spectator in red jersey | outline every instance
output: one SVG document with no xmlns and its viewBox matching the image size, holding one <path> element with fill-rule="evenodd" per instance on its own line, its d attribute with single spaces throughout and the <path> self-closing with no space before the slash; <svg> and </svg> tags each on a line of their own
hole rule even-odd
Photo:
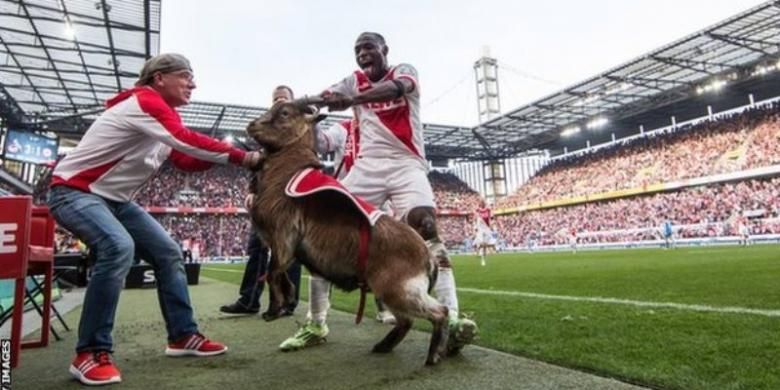
<svg viewBox="0 0 780 390">
<path fill-rule="evenodd" d="M 96 254 L 96 260 L 86 293 L 81 316 L 76 354 L 70 367 L 71 374 L 85 385 L 97 385 L 121 382 L 121 376 L 111 357 L 113 350 L 112 330 L 121 289 L 136 252 L 154 267 L 158 292 L 168 335 L 168 343 L 165 353 L 169 356 L 210 356 L 225 353 L 226 345 L 209 340 L 198 331 L 188 293 L 181 249 L 160 224 L 132 200 L 134 194 L 165 160 L 170 160 L 177 167 L 190 170 L 208 169 L 213 163 L 234 164 L 253 169 L 260 162 L 260 153 L 248 153 L 185 128 L 175 108 L 189 103 L 192 92 L 196 87 L 190 63 L 185 57 L 177 54 L 161 54 L 150 59 L 145 63 L 135 88 L 120 93 L 107 102 L 107 108 L 89 128 L 79 143 L 55 168 L 48 200 L 51 211 L 57 222 L 87 244 Z"/>
</svg>

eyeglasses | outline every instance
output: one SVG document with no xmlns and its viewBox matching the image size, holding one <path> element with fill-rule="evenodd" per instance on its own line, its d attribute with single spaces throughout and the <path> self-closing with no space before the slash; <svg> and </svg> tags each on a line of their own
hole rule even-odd
<svg viewBox="0 0 780 390">
<path fill-rule="evenodd" d="M 194 75 L 191 71 L 187 70 L 182 70 L 174 72 L 166 73 L 174 76 L 181 79 L 185 80 L 190 83 L 194 83 L 195 79 L 194 80 Z"/>
</svg>

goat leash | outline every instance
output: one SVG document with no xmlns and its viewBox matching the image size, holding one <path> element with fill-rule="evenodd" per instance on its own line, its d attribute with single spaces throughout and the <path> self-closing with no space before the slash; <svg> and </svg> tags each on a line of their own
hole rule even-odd
<svg viewBox="0 0 780 390">
<path fill-rule="evenodd" d="M 344 165 L 344 159 L 343 157 L 338 167 L 335 171 L 333 175 L 333 178 L 338 179 L 338 177 Z"/>
<path fill-rule="evenodd" d="M 359 232 L 360 233 L 359 242 L 357 262 L 358 278 L 358 285 L 360 288 L 360 299 L 355 322 L 356 324 L 360 324 L 364 313 L 365 304 L 368 287 L 366 280 L 367 264 L 369 245 L 371 233 L 371 229 L 367 221 L 362 217 Z"/>
</svg>

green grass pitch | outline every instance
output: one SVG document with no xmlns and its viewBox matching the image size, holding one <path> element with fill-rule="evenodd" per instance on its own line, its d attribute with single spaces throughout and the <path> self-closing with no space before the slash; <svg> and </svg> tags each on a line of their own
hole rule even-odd
<svg viewBox="0 0 780 390">
<path fill-rule="evenodd" d="M 780 389 L 780 246 L 769 246 L 684 248 L 669 250 L 584 251 L 576 253 L 509 253 L 489 256 L 487 266 L 480 266 L 478 257 L 466 255 L 453 257 L 461 311 L 475 317 L 481 328 L 480 345 L 510 353 L 654 387 L 681 389 Z M 242 272 L 243 264 L 225 266 L 207 265 L 203 275 L 239 284 Z M 348 294 L 334 290 L 332 302 L 336 309 L 355 312 L 358 300 L 358 292 Z M 307 282 L 303 280 L 302 299 L 307 299 Z M 370 303 L 367 315 L 374 314 Z M 419 320 L 415 325 L 425 328 Z"/>
</svg>

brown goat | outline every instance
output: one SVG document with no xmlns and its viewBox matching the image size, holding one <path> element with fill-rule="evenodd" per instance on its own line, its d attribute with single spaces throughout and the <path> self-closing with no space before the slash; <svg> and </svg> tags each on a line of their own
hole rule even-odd
<svg viewBox="0 0 780 390">
<path fill-rule="evenodd" d="M 255 200 L 252 206 L 251 214 L 263 240 L 272 250 L 271 272 L 269 282 L 277 301 L 271 303 L 270 311 L 276 309 L 292 298 L 293 286 L 284 274 L 294 257 L 313 273 L 323 277 L 345 292 L 358 289 L 361 276 L 357 266 L 361 223 L 364 216 L 345 196 L 332 191 L 319 192 L 303 198 L 293 198 L 285 195 L 285 187 L 294 175 L 305 168 L 321 166 L 314 149 L 313 127 L 317 119 L 302 102 L 290 102 L 275 105 L 264 115 L 250 123 L 247 129 L 248 134 L 266 149 L 267 156 L 258 177 Z M 410 329 L 414 317 L 427 319 L 434 324 L 426 364 L 436 364 L 444 355 L 449 331 L 447 325 L 448 309 L 428 294 L 436 270 L 423 239 L 410 227 L 383 214 L 371 228 L 364 281 L 375 295 L 382 300 L 396 317 L 396 325 L 372 350 L 381 353 L 390 352 L 405 336 Z"/>
</svg>

